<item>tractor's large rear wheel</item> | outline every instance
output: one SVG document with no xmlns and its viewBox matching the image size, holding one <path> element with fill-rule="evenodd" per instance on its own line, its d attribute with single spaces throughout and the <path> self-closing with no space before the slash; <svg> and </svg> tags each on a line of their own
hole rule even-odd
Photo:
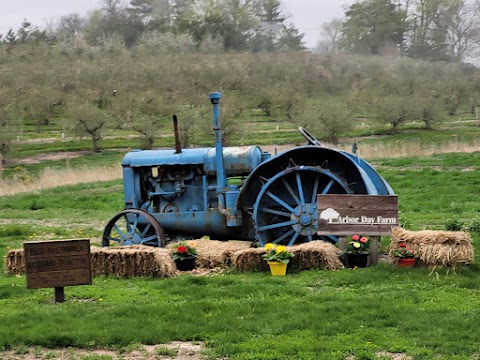
<svg viewBox="0 0 480 360">
<path fill-rule="evenodd" d="M 347 194 L 353 192 L 345 180 L 341 177 L 324 168 L 312 166 L 294 166 L 287 169 L 266 180 L 255 202 L 253 215 L 257 240 L 262 247 L 267 243 L 284 243 L 289 245 L 325 238 L 317 236 L 318 226 L 317 194 Z"/>
<path fill-rule="evenodd" d="M 143 210 L 137 209 L 128 209 L 119 212 L 106 224 L 102 238 L 102 246 L 110 246 L 112 242 L 121 245 L 146 245 L 158 247 L 164 247 L 166 239 L 165 233 L 162 227 L 155 218 L 149 213 Z"/>
</svg>

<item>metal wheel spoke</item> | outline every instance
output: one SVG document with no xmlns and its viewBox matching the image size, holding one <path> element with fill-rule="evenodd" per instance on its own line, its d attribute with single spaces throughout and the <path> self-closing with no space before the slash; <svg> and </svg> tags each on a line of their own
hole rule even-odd
<svg viewBox="0 0 480 360">
<path fill-rule="evenodd" d="M 315 177 L 315 180 L 312 195 L 311 202 L 312 204 L 316 204 L 317 200 L 317 194 L 319 183 L 320 177 L 318 173 Z"/>
<path fill-rule="evenodd" d="M 124 234 L 122 230 L 115 224 L 114 226 L 113 226 L 115 230 L 118 234 L 121 239 Z"/>
<path fill-rule="evenodd" d="M 143 238 L 141 242 L 140 243 L 142 244 L 155 239 L 157 238 L 156 234 L 150 236 L 149 237 Z"/>
<path fill-rule="evenodd" d="M 259 232 L 260 231 L 263 231 L 272 229 L 279 228 L 296 224 L 299 221 L 295 220 L 291 220 L 291 221 L 284 222 L 273 224 L 258 227 Z"/>
<path fill-rule="evenodd" d="M 281 199 L 275 195 L 273 194 L 269 191 L 267 191 L 266 194 L 271 198 L 276 201 L 276 202 L 284 207 L 292 213 L 296 212 L 295 211 L 291 206 Z"/>
<path fill-rule="evenodd" d="M 145 226 L 144 230 L 141 232 L 141 236 L 144 237 L 150 229 L 151 228 L 151 224 L 150 223 L 146 226 Z"/>
<path fill-rule="evenodd" d="M 336 236 L 330 235 L 326 235 L 326 237 L 327 237 L 332 241 L 335 243 L 338 243 L 338 238 Z"/>
<path fill-rule="evenodd" d="M 313 241 L 313 239 L 311 229 L 312 228 L 308 227 L 308 233 L 307 238 L 309 242 Z"/>
<path fill-rule="evenodd" d="M 291 235 L 296 231 L 293 228 L 291 229 L 287 232 L 282 235 L 273 241 L 274 244 L 278 243 Z"/>
<path fill-rule="evenodd" d="M 303 191 L 303 187 L 301 181 L 300 174 L 298 171 L 296 174 L 296 178 L 298 190 L 299 193 L 302 211 L 305 210 L 306 210 L 305 201 L 305 197 Z"/>
<path fill-rule="evenodd" d="M 126 229 L 127 233 L 130 233 L 132 230 L 132 226 L 129 221 L 127 215 L 123 215 L 123 218 L 126 225 Z"/>
<path fill-rule="evenodd" d="M 294 192 L 292 188 L 284 178 L 281 179 L 284 185 L 287 189 L 290 194 L 297 204 L 299 205 L 301 204 L 299 199 L 298 197 Z"/>
<path fill-rule="evenodd" d="M 288 246 L 289 246 L 293 245 L 300 234 L 301 232 L 301 230 L 300 230 L 296 231 L 296 232 L 290 241 L 289 240 Z"/>
<path fill-rule="evenodd" d="M 138 222 L 139 220 L 139 216 L 135 216 L 135 220 L 134 222 L 131 226 L 132 233 L 136 231 L 135 230 L 137 229 Z"/>
<path fill-rule="evenodd" d="M 273 209 L 267 208 L 263 207 L 265 208 L 259 208 L 259 212 L 260 211 L 276 215 L 283 216 L 290 218 L 291 217 L 291 213 L 286 212 Z"/>
<path fill-rule="evenodd" d="M 334 184 L 334 180 L 332 179 L 323 190 L 322 193 L 322 194 L 326 194 L 330 189 L 333 184 Z"/>
</svg>

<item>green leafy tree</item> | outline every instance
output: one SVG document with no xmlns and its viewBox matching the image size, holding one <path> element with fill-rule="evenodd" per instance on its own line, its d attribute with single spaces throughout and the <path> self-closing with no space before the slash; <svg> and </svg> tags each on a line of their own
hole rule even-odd
<svg viewBox="0 0 480 360">
<path fill-rule="evenodd" d="M 299 31 L 293 24 L 288 26 L 284 26 L 279 36 L 279 38 L 276 44 L 277 48 L 282 51 L 300 51 L 305 50 L 305 48 L 303 40 L 304 34 L 299 32 Z"/>
<path fill-rule="evenodd" d="M 352 4 L 346 12 L 346 17 L 343 23 L 341 39 L 339 45 L 342 50 L 358 54 L 380 55 L 381 54 L 398 54 L 403 41 L 403 35 L 405 30 L 404 11 L 398 8 L 392 0 L 366 0 Z"/>
</svg>

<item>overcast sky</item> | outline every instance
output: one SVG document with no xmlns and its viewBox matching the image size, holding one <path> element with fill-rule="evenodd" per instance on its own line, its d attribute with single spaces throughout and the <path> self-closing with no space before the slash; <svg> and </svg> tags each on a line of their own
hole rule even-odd
<svg viewBox="0 0 480 360">
<path fill-rule="evenodd" d="M 85 14 L 90 10 L 100 7 L 101 0 L 17 0 L 13 1 L 7 0 L 0 0 L 0 34 L 5 34 L 9 28 L 18 29 L 25 18 L 34 25 L 43 28 L 47 23 L 59 18 L 64 15 L 75 13 Z M 303 34 L 305 33 L 305 41 L 308 47 L 315 47 L 319 37 L 320 29 L 320 25 L 336 17 L 342 17 L 344 6 L 353 2 L 352 0 L 282 0 L 284 12 Z"/>
</svg>

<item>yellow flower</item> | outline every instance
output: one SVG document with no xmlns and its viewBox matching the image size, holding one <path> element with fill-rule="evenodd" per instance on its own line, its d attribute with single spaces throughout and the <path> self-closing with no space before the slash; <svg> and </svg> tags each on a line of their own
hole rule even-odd
<svg viewBox="0 0 480 360">
<path fill-rule="evenodd" d="M 359 243 L 355 242 L 354 244 L 353 242 L 353 247 L 358 248 L 362 247 L 361 246 Z"/>
<path fill-rule="evenodd" d="M 286 251 L 286 246 L 280 245 L 276 248 L 276 254 L 279 254 Z"/>
<path fill-rule="evenodd" d="M 187 241 L 187 244 L 192 247 L 196 247 L 197 243 L 196 245 L 196 241 L 190 240 L 191 241 Z"/>
<path fill-rule="evenodd" d="M 266 251 L 270 251 L 270 250 L 275 248 L 275 245 L 271 243 L 266 243 L 264 247 Z"/>
</svg>

